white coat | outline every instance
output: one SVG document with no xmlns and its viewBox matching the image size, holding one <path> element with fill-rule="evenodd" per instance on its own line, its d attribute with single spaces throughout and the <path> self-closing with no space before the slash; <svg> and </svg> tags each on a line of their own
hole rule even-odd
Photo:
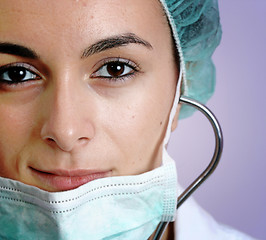
<svg viewBox="0 0 266 240">
<path fill-rule="evenodd" d="M 231 228 L 227 226 L 223 225 L 217 223 L 212 216 L 211 216 L 204 210 L 199 206 L 193 198 L 189 198 L 179 209 L 177 212 L 177 218 L 175 222 L 175 240 L 255 240 L 255 239 L 245 234 Z"/>
</svg>

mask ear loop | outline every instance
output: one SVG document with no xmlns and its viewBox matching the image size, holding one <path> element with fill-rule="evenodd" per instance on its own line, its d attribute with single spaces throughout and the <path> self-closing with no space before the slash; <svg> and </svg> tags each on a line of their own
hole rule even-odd
<svg viewBox="0 0 266 240">
<path fill-rule="evenodd" d="M 177 206 L 176 209 L 178 209 L 191 195 L 196 189 L 198 189 L 201 184 L 213 173 L 217 166 L 219 162 L 222 153 L 223 145 L 223 140 L 222 131 L 220 126 L 216 118 L 212 112 L 205 106 L 198 102 L 189 98 L 182 96 L 181 96 L 179 101 L 183 104 L 189 105 L 195 108 L 204 114 L 208 119 L 211 124 L 214 131 L 215 137 L 215 150 L 211 161 L 206 169 L 202 172 L 198 178 L 194 180 L 178 198 L 177 202 Z M 163 235 L 165 230 L 170 222 L 161 222 L 158 226 L 155 234 L 153 240 L 160 240 Z"/>
</svg>

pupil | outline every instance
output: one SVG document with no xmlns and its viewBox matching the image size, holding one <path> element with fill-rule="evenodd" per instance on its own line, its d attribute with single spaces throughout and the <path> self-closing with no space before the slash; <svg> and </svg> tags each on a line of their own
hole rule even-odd
<svg viewBox="0 0 266 240">
<path fill-rule="evenodd" d="M 20 67 L 14 67 L 8 70 L 8 75 L 11 80 L 15 82 L 18 82 L 23 80 L 26 75 L 26 72 L 24 68 Z"/>
<path fill-rule="evenodd" d="M 109 65 L 108 63 L 107 69 L 108 73 L 113 77 L 119 77 L 124 71 L 124 64 L 122 63 L 110 63 Z"/>
</svg>

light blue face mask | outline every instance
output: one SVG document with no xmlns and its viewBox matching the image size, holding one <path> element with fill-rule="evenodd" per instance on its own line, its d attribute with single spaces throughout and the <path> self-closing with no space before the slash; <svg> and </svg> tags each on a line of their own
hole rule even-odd
<svg viewBox="0 0 266 240">
<path fill-rule="evenodd" d="M 0 178 L 0 239 L 54 240 L 108 239 L 147 240 L 154 231 L 160 221 L 173 221 L 175 216 L 176 209 L 177 189 L 176 168 L 174 163 L 165 151 L 164 162 L 162 166 L 154 170 L 137 176 L 124 176 L 99 179 L 88 183 L 76 189 L 64 192 L 52 193 L 41 190 L 35 187 L 24 184 L 10 179 Z"/>
</svg>

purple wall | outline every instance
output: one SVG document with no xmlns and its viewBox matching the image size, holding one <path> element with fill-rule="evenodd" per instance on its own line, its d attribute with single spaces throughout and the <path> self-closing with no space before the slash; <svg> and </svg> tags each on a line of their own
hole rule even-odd
<svg viewBox="0 0 266 240">
<path fill-rule="evenodd" d="M 206 209 L 219 221 L 232 226 L 253 236 L 260 239 L 266 239 L 266 99 L 265 95 L 266 89 L 266 0 L 222 0 L 220 4 L 221 21 L 223 28 L 223 39 L 213 58 L 217 68 L 217 80 L 216 91 L 212 99 L 208 102 L 207 106 L 214 111 L 222 126 L 225 140 L 223 156 L 221 162 L 216 171 L 194 195 L 200 204 Z M 169 147 L 170 155 L 176 160 L 180 181 L 183 186 L 187 185 L 200 171 L 204 169 L 211 157 L 214 145 L 211 127 L 200 113 L 196 113 L 191 118 L 180 121 L 179 127 L 173 135 Z"/>
</svg>

